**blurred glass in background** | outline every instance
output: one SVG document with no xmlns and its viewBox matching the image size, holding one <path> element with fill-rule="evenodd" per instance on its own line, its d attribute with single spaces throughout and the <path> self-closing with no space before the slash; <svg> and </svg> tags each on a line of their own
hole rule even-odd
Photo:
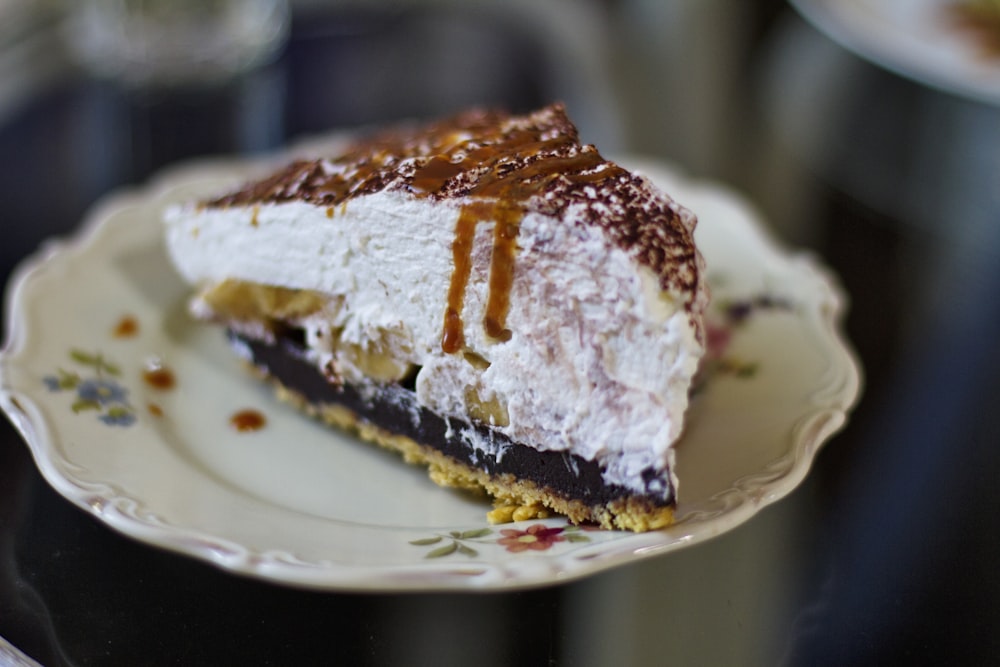
<svg viewBox="0 0 1000 667">
<path fill-rule="evenodd" d="M 96 75 L 108 78 L 127 86 L 152 87 L 206 85 L 223 82 L 275 58 L 286 43 L 290 26 L 289 8 L 286 0 L 76 0 L 72 5 L 68 31 L 69 44 L 81 63 Z"/>
</svg>

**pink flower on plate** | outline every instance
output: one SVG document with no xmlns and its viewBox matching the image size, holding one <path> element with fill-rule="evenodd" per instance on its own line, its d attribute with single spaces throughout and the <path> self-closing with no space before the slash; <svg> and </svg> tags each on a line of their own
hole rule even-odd
<svg viewBox="0 0 1000 667">
<path fill-rule="evenodd" d="M 541 523 L 532 525 L 525 530 L 509 529 L 503 529 L 499 532 L 504 536 L 497 540 L 497 543 L 504 546 L 508 552 L 516 553 L 528 550 L 541 551 L 547 550 L 555 543 L 564 541 L 562 534 L 564 527 L 550 528 Z"/>
<path fill-rule="evenodd" d="M 721 358 L 727 349 L 732 339 L 732 332 L 731 328 L 708 322 L 706 324 L 706 355 L 710 358 Z"/>
</svg>

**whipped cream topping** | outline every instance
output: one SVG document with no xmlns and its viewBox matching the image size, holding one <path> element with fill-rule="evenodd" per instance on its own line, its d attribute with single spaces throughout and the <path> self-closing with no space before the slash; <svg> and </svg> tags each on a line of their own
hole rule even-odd
<svg viewBox="0 0 1000 667">
<path fill-rule="evenodd" d="M 420 367 L 415 386 L 419 403 L 444 416 L 468 421 L 470 392 L 479 402 L 499 405 L 507 418 L 494 421 L 494 427 L 514 440 L 541 449 L 569 451 L 603 464 L 605 481 L 641 492 L 647 491 L 642 472 L 648 468 L 661 469 L 672 465 L 672 446 L 682 429 L 688 389 L 703 351 L 682 294 L 662 290 L 658 276 L 609 239 L 602 229 L 528 211 L 520 222 L 516 265 L 507 320 L 510 338 L 502 343 L 489 336 L 481 324 L 489 298 L 489 271 L 494 222 L 477 225 L 471 249 L 471 273 L 464 300 L 465 355 L 442 351 L 442 319 L 454 267 L 452 245 L 461 203 L 417 198 L 391 189 L 358 197 L 330 211 L 306 202 L 271 203 L 245 207 L 178 206 L 167 212 L 167 245 L 177 269 L 190 284 L 206 287 L 231 279 L 329 294 L 330 306 L 301 320 L 320 370 L 336 359 L 336 351 L 323 345 L 337 329 L 340 343 L 378 351 Z M 343 358 L 337 370 L 354 381 L 365 381 Z"/>
<path fill-rule="evenodd" d="M 562 106 L 554 105 L 523 117 L 475 111 L 429 125 L 393 129 L 358 142 L 337 158 L 296 161 L 272 176 L 206 203 L 173 209 L 167 215 L 168 248 L 183 277 L 204 289 L 232 280 L 324 294 L 325 306 L 297 319 L 316 365 L 333 378 L 359 383 L 392 381 L 414 368 L 417 401 L 442 416 L 488 423 L 515 441 L 546 450 L 570 451 L 604 466 L 606 482 L 649 493 L 647 472 L 672 468 L 672 444 L 681 433 L 689 386 L 702 354 L 702 315 L 708 299 L 702 259 L 693 244 L 694 217 L 646 180 L 601 157 L 594 147 L 582 145 Z M 208 300 L 195 303 L 195 312 L 212 317 Z"/>
</svg>

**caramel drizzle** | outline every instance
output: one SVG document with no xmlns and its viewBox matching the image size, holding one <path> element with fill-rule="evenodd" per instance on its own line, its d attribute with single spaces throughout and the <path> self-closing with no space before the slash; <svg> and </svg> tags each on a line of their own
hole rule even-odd
<svg viewBox="0 0 1000 667">
<path fill-rule="evenodd" d="M 509 310 L 511 290 L 514 278 L 516 243 L 523 211 L 518 205 L 478 201 L 462 207 L 456 226 L 454 240 L 452 245 L 454 268 L 451 276 L 443 325 L 442 350 L 450 354 L 462 350 L 464 346 L 464 325 L 461 314 L 467 286 L 471 273 L 471 255 L 477 223 L 490 220 L 494 221 L 493 243 L 489 276 L 489 290 L 483 325 L 488 336 L 500 342 L 507 342 L 512 336 L 512 332 L 506 328 L 506 318 Z"/>
<path fill-rule="evenodd" d="M 516 243 L 523 211 L 517 207 L 498 207 L 495 211 L 495 222 L 489 281 L 488 299 L 483 324 L 488 336 L 502 342 L 509 341 L 513 334 L 506 326 L 506 318 L 509 310 L 510 296 L 514 278 Z"/>
<path fill-rule="evenodd" d="M 466 288 L 471 274 L 471 256 L 476 227 L 479 221 L 490 214 L 490 207 L 484 202 L 477 202 L 462 207 L 459 217 L 456 223 L 454 240 L 452 246 L 454 268 L 451 276 L 443 325 L 442 342 L 442 350 L 449 354 L 457 352 L 464 347 L 464 329 L 461 313 L 464 302 Z"/>
<path fill-rule="evenodd" d="M 454 262 L 443 323 L 442 350 L 450 354 L 460 351 L 464 345 L 463 321 L 461 315 L 467 285 L 471 271 L 471 254 L 476 225 L 480 222 L 494 221 L 494 229 L 489 274 L 488 295 L 483 324 L 486 334 L 498 342 L 509 341 L 513 334 L 506 326 L 515 271 L 518 233 L 525 210 L 521 203 L 542 191 L 552 179 L 562 177 L 579 183 L 594 182 L 620 174 L 621 168 L 613 166 L 593 171 L 605 163 L 596 151 L 584 151 L 563 157 L 552 156 L 531 160 L 542 152 L 556 150 L 561 145 L 553 141 L 534 141 L 530 135 L 517 135 L 500 147 L 491 146 L 487 156 L 480 148 L 456 163 L 436 155 L 413 176 L 413 187 L 423 192 L 434 192 L 444 187 L 446 181 L 484 161 L 492 163 L 490 169 L 469 192 L 469 196 L 483 199 L 463 206 L 456 224 L 452 247 Z M 501 160 L 514 154 L 529 157 L 528 162 L 506 170 Z"/>
</svg>

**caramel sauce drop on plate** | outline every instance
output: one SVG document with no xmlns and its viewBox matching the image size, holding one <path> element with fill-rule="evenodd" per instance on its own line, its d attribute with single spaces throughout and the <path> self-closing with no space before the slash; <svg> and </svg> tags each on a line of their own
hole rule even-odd
<svg viewBox="0 0 1000 667">
<path fill-rule="evenodd" d="M 121 318 L 115 326 L 112 333 L 115 338 L 130 338 L 136 336 L 139 330 L 139 325 L 137 320 L 133 316 L 127 315 Z"/>
<path fill-rule="evenodd" d="M 154 366 L 144 371 L 142 377 L 146 384 L 156 389 L 163 390 L 168 390 L 173 388 L 176 384 L 176 379 L 172 371 L 168 368 L 161 366 Z"/>
<path fill-rule="evenodd" d="M 266 424 L 266 419 L 264 415 L 258 411 L 253 409 L 245 409 L 233 414 L 230 418 L 230 423 L 238 432 L 251 432 L 261 430 Z"/>
</svg>

